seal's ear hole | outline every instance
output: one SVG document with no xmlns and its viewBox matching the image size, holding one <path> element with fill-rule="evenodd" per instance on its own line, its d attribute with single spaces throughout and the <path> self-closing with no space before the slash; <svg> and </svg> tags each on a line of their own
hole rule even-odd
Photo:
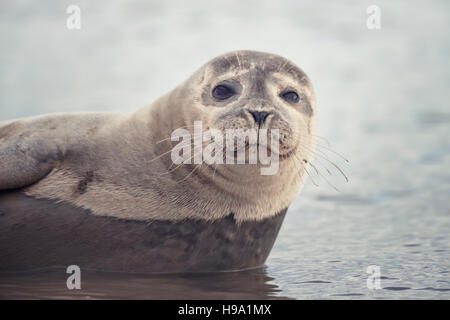
<svg viewBox="0 0 450 320">
<path fill-rule="evenodd" d="M 298 93 L 293 90 L 289 89 L 286 90 L 280 93 L 280 97 L 284 100 L 290 103 L 297 103 L 300 99 Z"/>
<path fill-rule="evenodd" d="M 212 97 L 217 101 L 223 101 L 228 99 L 242 92 L 242 86 L 238 81 L 230 79 L 231 80 L 226 80 L 221 82 L 214 87 L 211 92 Z"/>
</svg>

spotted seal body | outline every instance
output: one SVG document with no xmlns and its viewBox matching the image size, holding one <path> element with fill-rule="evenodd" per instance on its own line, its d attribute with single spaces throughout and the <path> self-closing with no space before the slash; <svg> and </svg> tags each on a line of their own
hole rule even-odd
<svg viewBox="0 0 450 320">
<path fill-rule="evenodd" d="M 315 98 L 309 80 L 302 70 L 281 56 L 251 51 L 237 51 L 217 57 L 206 64 L 179 86 L 150 105 L 129 114 L 90 113 L 49 115 L 0 123 L 0 227 L 1 233 L 0 256 L 0 270 L 19 270 L 71 264 L 102 270 L 134 272 L 170 272 L 228 270 L 252 267 L 263 263 L 270 251 L 289 205 L 303 185 L 306 163 L 311 160 L 314 144 Z M 170 152 L 173 147 L 170 134 L 179 127 L 191 131 L 194 121 L 201 121 L 205 129 L 214 129 L 224 132 L 228 129 L 279 129 L 279 170 L 274 175 L 260 175 L 260 164 L 183 165 L 174 167 Z"/>
</svg>

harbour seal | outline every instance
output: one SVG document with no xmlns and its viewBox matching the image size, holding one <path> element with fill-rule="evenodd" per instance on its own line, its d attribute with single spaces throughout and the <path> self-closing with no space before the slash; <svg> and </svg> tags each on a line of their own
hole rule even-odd
<svg viewBox="0 0 450 320">
<path fill-rule="evenodd" d="M 0 270 L 18 270 L 70 264 L 96 269 L 133 272 L 162 272 L 228 270 L 257 266 L 264 262 L 272 247 L 288 207 L 303 185 L 306 164 L 311 161 L 314 145 L 315 99 L 310 81 L 303 71 L 287 59 L 273 54 L 251 51 L 237 51 L 222 55 L 208 62 L 178 87 L 149 105 L 129 114 L 89 113 L 48 115 L 0 123 Z M 279 130 L 279 169 L 274 175 L 260 175 L 259 164 L 174 165 L 170 155 L 173 145 L 171 135 L 178 127 L 191 131 L 194 121 L 201 121 L 204 128 L 213 128 L 223 132 L 229 129 L 266 128 Z"/>
</svg>

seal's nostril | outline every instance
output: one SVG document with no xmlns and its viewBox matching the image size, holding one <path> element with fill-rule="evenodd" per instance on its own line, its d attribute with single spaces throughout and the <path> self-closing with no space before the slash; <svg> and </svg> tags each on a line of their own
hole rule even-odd
<svg viewBox="0 0 450 320">
<path fill-rule="evenodd" d="M 250 111 L 249 109 L 249 112 L 253 117 L 255 121 L 255 123 L 257 123 L 260 128 L 263 123 L 264 123 L 266 119 L 269 115 L 271 113 L 263 111 L 262 112 L 258 111 Z"/>
</svg>

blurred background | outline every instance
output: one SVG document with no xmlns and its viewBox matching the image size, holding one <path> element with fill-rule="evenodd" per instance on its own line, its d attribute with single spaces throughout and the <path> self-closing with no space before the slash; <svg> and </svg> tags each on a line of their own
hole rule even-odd
<svg viewBox="0 0 450 320">
<path fill-rule="evenodd" d="M 275 246 L 263 270 L 233 276 L 235 281 L 224 280 L 217 282 L 188 280 L 177 291 L 181 297 L 196 297 L 192 292 L 216 297 L 285 297 L 302 299 L 317 298 L 417 298 L 450 299 L 450 148 L 449 69 L 450 39 L 450 3 L 446 1 L 293 1 L 115 1 L 0 1 L 0 121 L 46 113 L 96 111 L 131 112 L 151 102 L 183 81 L 208 60 L 227 51 L 242 49 L 265 51 L 282 55 L 300 66 L 310 77 L 316 92 L 318 108 L 318 134 L 328 140 L 332 149 L 349 159 L 349 164 L 329 150 L 324 139 L 319 139 L 321 154 L 340 167 L 350 179 L 347 184 L 329 161 L 319 158 L 332 172 L 331 177 L 323 167 L 317 166 L 339 192 L 312 171 L 303 191 L 291 206 Z M 178 297 L 167 283 L 181 283 L 180 278 L 165 280 L 144 278 L 121 282 L 115 277 L 93 277 L 91 291 L 77 293 L 79 297 L 117 297 L 118 292 L 127 297 L 151 297 L 156 291 L 165 293 L 164 297 Z M 0 279 L 0 288 L 15 286 L 17 296 L 42 297 L 42 279 L 33 274 L 33 281 L 28 278 Z M 81 10 L 81 29 L 69 30 L 66 25 L 68 5 L 77 5 Z M 365 9 L 375 4 L 381 9 L 381 29 L 369 30 L 365 24 L 369 16 Z M 379 266 L 381 274 L 381 290 L 372 290 L 367 287 L 367 268 L 371 265 Z M 46 294 L 71 295 L 60 290 L 56 281 L 47 285 Z M 248 286 L 244 279 L 250 279 L 258 285 Z M 114 289 L 104 285 L 115 282 Z M 31 289 L 26 286 L 31 283 L 37 284 Z"/>
</svg>

